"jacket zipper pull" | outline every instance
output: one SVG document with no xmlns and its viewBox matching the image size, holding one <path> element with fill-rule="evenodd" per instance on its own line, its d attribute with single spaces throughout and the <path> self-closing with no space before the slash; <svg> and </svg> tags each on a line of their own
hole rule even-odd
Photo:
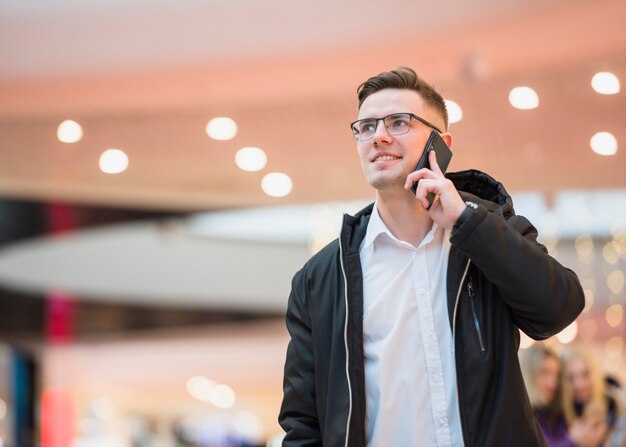
<svg viewBox="0 0 626 447">
<path fill-rule="evenodd" d="M 476 310 L 474 296 L 475 296 L 475 292 L 473 284 L 472 278 L 473 277 L 469 276 L 467 286 L 468 295 L 470 299 L 471 310 L 473 315 L 475 329 L 478 337 L 481 350 L 483 353 L 485 350 L 484 341 L 483 341 L 481 328 L 480 324 Z"/>
<path fill-rule="evenodd" d="M 468 294 L 470 298 L 473 298 L 475 295 L 472 279 L 472 278 L 473 277 L 469 276 L 467 287 Z"/>
</svg>

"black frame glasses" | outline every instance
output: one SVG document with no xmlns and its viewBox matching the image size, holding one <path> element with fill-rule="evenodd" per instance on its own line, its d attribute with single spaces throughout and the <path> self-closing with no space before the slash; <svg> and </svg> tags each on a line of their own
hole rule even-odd
<svg viewBox="0 0 626 447">
<path fill-rule="evenodd" d="M 366 118 L 354 121 L 350 125 L 354 138 L 360 142 L 372 139 L 378 127 L 378 122 L 383 121 L 385 128 L 390 135 L 400 135 L 408 133 L 411 127 L 412 126 L 397 127 L 393 126 L 393 119 L 405 117 L 410 121 L 410 119 L 414 119 L 437 131 L 439 133 L 443 133 L 440 129 L 426 120 L 412 113 L 406 112 L 402 112 L 398 113 L 394 113 L 381 118 Z M 363 123 L 374 123 L 374 129 L 371 133 L 371 136 L 363 138 L 360 128 Z"/>
</svg>

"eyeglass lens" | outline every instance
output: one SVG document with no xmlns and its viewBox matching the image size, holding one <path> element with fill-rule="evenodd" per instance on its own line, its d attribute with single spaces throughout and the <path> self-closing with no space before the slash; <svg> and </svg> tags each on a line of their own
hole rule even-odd
<svg viewBox="0 0 626 447">
<path fill-rule="evenodd" d="M 411 116 L 408 114 L 394 114 L 378 119 L 364 119 L 359 121 L 354 124 L 353 129 L 358 139 L 362 141 L 372 138 L 376 132 L 377 126 L 379 121 L 382 120 L 388 132 L 392 135 L 399 135 L 407 133 L 411 126 Z"/>
</svg>

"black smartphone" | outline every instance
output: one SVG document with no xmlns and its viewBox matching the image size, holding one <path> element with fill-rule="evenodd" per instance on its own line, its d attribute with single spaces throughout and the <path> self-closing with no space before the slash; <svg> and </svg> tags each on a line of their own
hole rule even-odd
<svg viewBox="0 0 626 447">
<path fill-rule="evenodd" d="M 448 167 L 453 154 L 438 132 L 433 130 L 430 135 L 419 161 L 415 171 L 424 168 L 430 169 L 429 158 L 429 153 L 434 150 L 436 154 L 437 163 L 444 175 Z M 429 193 L 427 197 L 430 207 L 435 197 L 434 193 Z M 415 182 L 412 187 L 413 194 L 416 194 L 416 191 L 418 182 Z"/>
</svg>

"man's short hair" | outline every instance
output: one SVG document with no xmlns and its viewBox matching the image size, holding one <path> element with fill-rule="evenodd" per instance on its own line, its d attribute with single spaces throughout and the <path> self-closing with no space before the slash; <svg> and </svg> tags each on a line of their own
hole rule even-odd
<svg viewBox="0 0 626 447">
<path fill-rule="evenodd" d="M 393 70 L 381 73 L 368 79 L 359 86 L 357 90 L 359 103 L 358 107 L 361 108 L 362 104 L 367 97 L 381 90 L 390 88 L 401 89 L 408 89 L 417 92 L 427 105 L 431 107 L 440 114 L 444 120 L 446 131 L 448 127 L 448 115 L 445 102 L 441 94 L 432 86 L 418 76 L 415 71 L 407 67 L 400 67 Z"/>
</svg>

